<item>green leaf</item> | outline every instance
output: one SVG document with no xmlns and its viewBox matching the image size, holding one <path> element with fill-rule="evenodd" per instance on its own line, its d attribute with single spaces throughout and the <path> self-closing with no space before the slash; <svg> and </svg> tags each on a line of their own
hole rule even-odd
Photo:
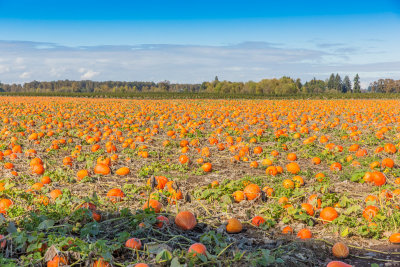
<svg viewBox="0 0 400 267">
<path fill-rule="evenodd" d="M 118 238 L 117 240 L 122 243 L 123 242 L 124 242 L 130 237 L 130 233 L 129 233 L 125 231 L 123 232 L 122 232 L 118 234 Z"/>
<path fill-rule="evenodd" d="M 341 236 L 344 237 L 346 237 L 349 233 L 349 228 L 347 227 L 341 232 Z"/>
<path fill-rule="evenodd" d="M 207 262 L 207 257 L 205 255 L 201 254 L 196 254 L 197 257 L 203 262 Z"/>
<path fill-rule="evenodd" d="M 171 262 L 170 267 L 179 267 L 184 266 L 180 264 L 179 259 L 178 257 L 174 257 Z"/>
<path fill-rule="evenodd" d="M 382 221 L 386 220 L 387 217 L 383 215 L 378 214 L 377 213 L 376 218 Z"/>
<path fill-rule="evenodd" d="M 360 210 L 361 210 L 361 209 L 360 205 L 354 205 L 345 210 L 344 213 L 346 215 L 350 215 L 348 214 L 354 213 Z"/>
<path fill-rule="evenodd" d="M 40 243 L 33 243 L 29 245 L 27 249 L 27 252 L 31 252 L 41 248 L 42 244 Z"/>
<path fill-rule="evenodd" d="M 53 226 L 54 226 L 55 222 L 54 220 L 48 219 L 50 220 L 45 220 L 38 225 L 38 230 L 45 230 Z"/>
<path fill-rule="evenodd" d="M 17 232 L 17 229 L 14 223 L 13 222 L 9 222 L 7 229 L 8 234 L 9 233 L 13 233 Z"/>
<path fill-rule="evenodd" d="M 207 190 L 204 190 L 201 196 L 201 199 L 205 199 L 209 197 L 211 194 L 212 193 L 210 189 L 205 189 Z"/>
<path fill-rule="evenodd" d="M 162 251 L 157 254 L 156 259 L 157 262 L 164 261 L 170 261 L 172 259 L 172 255 L 168 250 L 164 249 Z"/>
<path fill-rule="evenodd" d="M 6 190 L 7 190 L 15 186 L 15 183 L 6 183 L 4 187 Z"/>
<path fill-rule="evenodd" d="M 100 229 L 100 225 L 96 222 L 91 222 L 93 223 L 88 223 L 81 229 L 80 233 L 82 237 L 85 237 L 89 235 L 95 236 L 99 233 Z"/>
</svg>

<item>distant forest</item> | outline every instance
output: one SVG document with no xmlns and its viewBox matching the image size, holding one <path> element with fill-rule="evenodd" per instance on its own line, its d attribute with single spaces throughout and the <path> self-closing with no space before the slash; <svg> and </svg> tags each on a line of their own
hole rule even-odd
<svg viewBox="0 0 400 267">
<path fill-rule="evenodd" d="M 338 74 L 331 73 L 329 79 L 323 80 L 312 79 L 303 84 L 300 79 L 294 79 L 285 76 L 278 79 L 264 79 L 258 82 L 251 81 L 245 82 L 241 82 L 219 81 L 217 75 L 212 82 L 204 82 L 200 84 L 178 84 L 165 81 L 156 83 L 152 82 L 143 82 L 105 81 L 100 82 L 87 80 L 79 81 L 62 80 L 45 82 L 34 81 L 22 84 L 6 84 L 0 83 L 0 92 L 28 92 L 45 93 L 58 92 L 89 93 L 93 92 L 98 93 L 102 92 L 107 93 L 125 93 L 148 92 L 199 92 L 229 94 L 246 94 L 269 95 L 311 94 L 330 93 L 361 93 L 360 78 L 358 74 L 351 80 L 347 75 L 343 78 Z M 381 79 L 371 83 L 367 90 L 362 91 L 378 93 L 400 93 L 400 80 L 386 79 Z"/>
</svg>

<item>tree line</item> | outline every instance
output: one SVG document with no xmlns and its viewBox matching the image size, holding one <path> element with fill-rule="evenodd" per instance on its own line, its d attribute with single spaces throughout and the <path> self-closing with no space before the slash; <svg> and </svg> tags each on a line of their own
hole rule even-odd
<svg viewBox="0 0 400 267">
<path fill-rule="evenodd" d="M 265 95 L 281 95 L 304 94 L 335 93 L 361 93 L 360 78 L 357 73 L 352 79 L 347 75 L 343 78 L 338 74 L 332 73 L 329 78 L 325 80 L 313 79 L 304 83 L 299 79 L 295 79 L 285 76 L 280 78 L 264 79 L 258 82 L 251 81 L 245 82 L 241 82 L 219 81 L 217 76 L 210 82 L 206 81 L 200 84 L 185 84 L 171 83 L 168 81 L 156 82 L 143 82 L 137 81 L 133 82 L 117 81 L 93 81 L 89 80 L 79 81 L 64 80 L 52 81 L 34 81 L 22 84 L 4 84 L 0 83 L 0 91 L 4 92 L 21 93 L 25 92 L 42 93 L 64 92 L 67 93 L 123 93 L 158 92 L 190 92 L 194 93 L 198 92 L 224 94 L 242 94 Z M 400 80 L 385 79 L 381 79 L 370 84 L 367 91 L 376 92 L 395 93 L 400 92 Z"/>
<path fill-rule="evenodd" d="M 112 93 L 123 93 L 146 92 L 163 92 L 174 91 L 172 92 L 187 91 L 193 92 L 199 90 L 201 84 L 172 84 L 168 81 L 158 82 L 160 83 L 150 82 L 144 82 L 136 81 L 132 82 L 116 81 L 105 81 L 101 82 L 88 80 L 79 81 L 63 80 L 59 80 L 57 81 L 34 81 L 22 84 L 4 84 L 0 83 L 0 91 L 5 92 L 26 92 L 49 93 L 53 92 L 80 93 L 95 93 L 99 92 Z"/>
<path fill-rule="evenodd" d="M 375 81 L 370 84 L 368 88 L 368 91 L 376 93 L 400 93 L 400 80 L 386 79 L 380 79 L 377 81 Z"/>
</svg>

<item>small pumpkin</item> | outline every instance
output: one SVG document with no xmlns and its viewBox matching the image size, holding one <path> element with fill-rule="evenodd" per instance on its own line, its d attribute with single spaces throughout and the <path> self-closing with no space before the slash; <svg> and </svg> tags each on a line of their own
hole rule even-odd
<svg viewBox="0 0 400 267">
<path fill-rule="evenodd" d="M 287 226 L 282 229 L 282 234 L 293 234 L 293 228 L 289 226 Z"/>
<path fill-rule="evenodd" d="M 265 219 L 263 217 L 259 216 L 255 216 L 252 220 L 252 223 L 253 225 L 258 227 L 259 226 L 265 223 Z"/>
<path fill-rule="evenodd" d="M 130 173 L 130 169 L 127 167 L 122 167 L 120 168 L 115 172 L 117 175 L 124 176 L 128 175 Z"/>
<path fill-rule="evenodd" d="M 62 196 L 62 191 L 59 189 L 55 189 L 50 192 L 50 197 L 54 200 L 55 200 L 59 197 Z"/>
<path fill-rule="evenodd" d="M 296 174 L 300 172 L 300 167 L 296 162 L 292 162 L 286 165 L 287 171 L 293 174 Z"/>
<path fill-rule="evenodd" d="M 301 239 L 308 239 L 312 237 L 312 234 L 310 230 L 306 228 L 303 229 L 302 229 L 297 233 L 297 237 Z"/>
<path fill-rule="evenodd" d="M 131 238 L 126 241 L 125 246 L 126 248 L 130 248 L 136 250 L 140 250 L 142 248 L 142 244 L 140 239 L 135 238 Z"/>
<path fill-rule="evenodd" d="M 102 258 L 99 259 L 95 261 L 94 262 L 92 266 L 93 267 L 110 267 L 111 265 L 106 261 Z"/>
<path fill-rule="evenodd" d="M 239 220 L 235 218 L 230 218 L 232 219 L 229 219 L 227 224 L 226 227 L 226 231 L 229 233 L 237 233 L 241 232 L 243 228 L 242 224 Z"/>
<path fill-rule="evenodd" d="M 236 202 L 238 203 L 244 200 L 245 200 L 246 196 L 245 198 L 245 195 L 243 191 L 235 191 L 232 195 L 235 201 Z"/>
<path fill-rule="evenodd" d="M 379 212 L 379 208 L 375 207 L 377 206 L 370 205 L 366 207 L 363 212 L 363 216 L 367 221 L 371 221 L 377 214 Z"/>
<path fill-rule="evenodd" d="M 107 196 L 111 202 L 115 203 L 121 201 L 124 196 L 125 196 L 121 189 L 115 188 L 108 191 Z"/>
<path fill-rule="evenodd" d="M 332 248 L 332 252 L 335 257 L 340 258 L 347 258 L 349 255 L 349 248 L 345 244 L 341 242 L 336 242 Z"/>
<path fill-rule="evenodd" d="M 149 209 L 154 210 L 155 213 L 159 213 L 160 212 L 162 208 L 162 204 L 158 201 L 154 199 L 150 199 L 144 203 L 143 208 L 144 209 Z"/>
<path fill-rule="evenodd" d="M 189 253 L 193 253 L 193 256 L 196 256 L 198 254 L 202 254 L 206 256 L 207 249 L 206 248 L 202 243 L 197 243 L 193 244 L 189 247 L 188 251 Z"/>
<path fill-rule="evenodd" d="M 400 244 L 400 233 L 396 233 L 392 234 L 389 238 L 389 241 L 394 244 Z"/>
<path fill-rule="evenodd" d="M 156 225 L 155 223 L 156 227 L 160 228 L 164 227 L 164 226 L 169 224 L 169 219 L 166 217 L 161 215 L 156 217 L 157 222 Z"/>
<path fill-rule="evenodd" d="M 63 256 L 61 256 L 57 255 L 53 257 L 53 259 L 47 262 L 47 267 L 51 267 L 66 266 L 68 264 L 67 259 Z"/>
<path fill-rule="evenodd" d="M 328 267 L 351 267 L 353 266 L 340 261 L 332 261 L 328 263 L 327 266 Z"/>
<path fill-rule="evenodd" d="M 202 166 L 202 170 L 205 172 L 211 172 L 212 170 L 212 164 L 210 163 L 204 163 Z"/>
<path fill-rule="evenodd" d="M 79 170 L 77 173 L 77 180 L 80 181 L 84 178 L 88 176 L 89 176 L 89 174 L 88 170 L 82 169 L 83 170 Z"/>
</svg>

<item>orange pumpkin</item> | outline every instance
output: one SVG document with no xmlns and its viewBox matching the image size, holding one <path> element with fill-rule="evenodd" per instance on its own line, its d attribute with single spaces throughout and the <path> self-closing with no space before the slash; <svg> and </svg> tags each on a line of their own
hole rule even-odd
<svg viewBox="0 0 400 267">
<path fill-rule="evenodd" d="M 189 248 L 188 251 L 189 253 L 193 253 L 193 256 L 197 256 L 195 255 L 200 254 L 206 255 L 207 250 L 205 246 L 201 243 L 194 243 L 196 244 L 192 244 Z"/>
<path fill-rule="evenodd" d="M 332 261 L 328 263 L 326 267 L 353 267 L 353 266 L 340 261 Z"/>
<path fill-rule="evenodd" d="M 296 162 L 292 162 L 286 165 L 287 171 L 288 171 L 293 174 L 296 174 L 300 172 L 300 167 Z"/>
<path fill-rule="evenodd" d="M 287 189 L 294 189 L 295 185 L 295 184 L 292 180 L 288 179 L 285 179 L 282 183 L 283 187 Z"/>
<path fill-rule="evenodd" d="M 108 191 L 107 196 L 111 202 L 115 203 L 121 201 L 124 197 L 125 196 L 121 189 L 115 188 Z"/>
<path fill-rule="evenodd" d="M 375 206 L 369 205 L 371 206 L 367 206 L 364 210 L 363 213 L 363 217 L 368 221 L 370 221 L 376 216 L 379 211 L 379 209 Z"/>
<path fill-rule="evenodd" d="M 62 196 L 62 191 L 59 189 L 55 189 L 50 192 L 50 197 L 54 200 L 61 196 Z"/>
<path fill-rule="evenodd" d="M 143 206 L 143 209 L 147 209 L 154 210 L 155 213 L 159 213 L 160 212 L 162 208 L 162 204 L 158 201 L 154 199 L 149 199 L 151 200 L 146 201 Z"/>
<path fill-rule="evenodd" d="M 307 214 L 311 216 L 315 215 L 314 214 L 314 210 L 312 205 L 308 203 L 305 203 L 301 204 L 301 209 L 305 211 L 306 211 Z"/>
<path fill-rule="evenodd" d="M 305 228 L 303 229 L 302 229 L 297 233 L 297 237 L 301 239 L 308 239 L 312 237 L 312 234 L 310 230 Z"/>
<path fill-rule="evenodd" d="M 226 227 L 226 231 L 229 233 L 238 233 L 242 231 L 243 227 L 240 221 L 235 218 L 230 218 L 232 219 L 229 219 L 227 224 Z"/>
<path fill-rule="evenodd" d="M 77 173 L 77 180 L 79 181 L 83 179 L 84 178 L 89 176 L 89 172 L 86 170 L 79 170 Z"/>
<path fill-rule="evenodd" d="M 94 262 L 92 266 L 93 267 L 111 267 L 111 265 L 106 261 L 102 258 L 99 259 L 95 261 Z"/>
<path fill-rule="evenodd" d="M 115 172 L 117 175 L 124 176 L 128 175 L 130 173 L 130 169 L 127 167 L 122 167 L 120 168 Z"/>
<path fill-rule="evenodd" d="M 44 168 L 42 164 L 36 164 L 31 167 L 33 175 L 34 174 L 36 174 L 40 175 L 44 173 Z"/>
<path fill-rule="evenodd" d="M 382 167 L 387 168 L 393 168 L 394 166 L 394 162 L 393 160 L 389 158 L 386 158 L 382 160 Z"/>
<path fill-rule="evenodd" d="M 188 230 L 192 230 L 197 224 L 197 222 L 195 216 L 189 211 L 182 211 L 178 213 L 175 219 L 175 224 L 181 229 L 186 231 Z"/>
<path fill-rule="evenodd" d="M 325 221 L 331 222 L 332 221 L 338 217 L 338 213 L 335 208 L 329 207 L 325 207 L 321 212 L 319 217 Z"/>
<path fill-rule="evenodd" d="M 261 226 L 260 225 L 265 223 L 265 219 L 263 217 L 259 216 L 255 216 L 252 220 L 252 223 L 253 225 L 259 227 L 257 226 Z"/>
<path fill-rule="evenodd" d="M 236 202 L 238 203 L 244 200 L 245 200 L 246 196 L 245 198 L 245 195 L 243 191 L 235 191 L 232 195 L 235 201 Z"/>
<path fill-rule="evenodd" d="M 47 262 L 47 267 L 55 267 L 64 266 L 68 264 L 67 259 L 63 256 L 57 255 L 53 257 L 53 259 Z"/>
<path fill-rule="evenodd" d="M 204 163 L 202 166 L 202 170 L 205 172 L 211 172 L 212 170 L 212 164 L 210 163 Z"/>
<path fill-rule="evenodd" d="M 255 184 L 250 184 L 246 186 L 243 191 L 244 194 L 248 200 L 253 200 L 258 198 L 261 194 L 261 190 L 259 186 Z"/>
<path fill-rule="evenodd" d="M 349 249 L 345 244 L 341 242 L 336 242 L 332 248 L 332 252 L 335 257 L 340 258 L 347 258 L 349 255 Z"/>
<path fill-rule="evenodd" d="M 373 183 L 377 186 L 381 186 L 385 184 L 386 183 L 386 179 L 385 175 L 381 172 L 373 172 L 372 175 Z"/>
<path fill-rule="evenodd" d="M 101 163 L 98 164 L 97 163 L 94 169 L 94 173 L 97 174 L 106 175 L 110 174 L 111 170 L 110 170 L 109 166 Z"/>
<path fill-rule="evenodd" d="M 396 233 L 392 234 L 389 238 L 389 241 L 394 244 L 400 244 L 400 233 Z"/>
<path fill-rule="evenodd" d="M 293 230 L 292 227 L 288 226 L 284 227 L 282 230 L 282 234 L 293 234 Z"/>
<path fill-rule="evenodd" d="M 126 248 L 130 248 L 136 250 L 140 250 L 142 248 L 142 244 L 140 239 L 135 238 L 131 238 L 129 239 L 125 242 L 125 246 Z"/>
</svg>

